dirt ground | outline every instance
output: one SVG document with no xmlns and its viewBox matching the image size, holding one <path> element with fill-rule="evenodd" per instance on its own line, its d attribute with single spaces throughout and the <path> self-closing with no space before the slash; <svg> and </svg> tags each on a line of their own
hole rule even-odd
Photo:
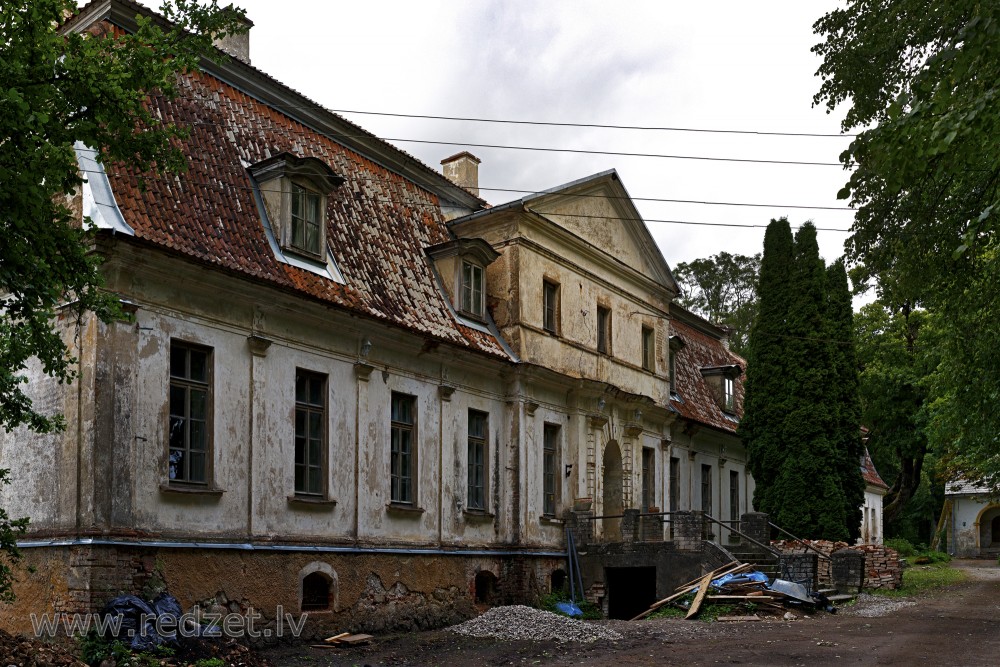
<svg viewBox="0 0 1000 667">
<path fill-rule="evenodd" d="M 287 646 L 270 650 L 267 656 L 277 667 L 408 665 L 462 667 L 469 665 L 613 665 L 620 667 L 639 665 L 772 665 L 776 666 L 821 665 L 925 665 L 973 666 L 1000 665 L 1000 567 L 993 561 L 956 561 L 952 564 L 969 572 L 968 580 L 943 591 L 911 599 L 915 603 L 879 617 L 881 601 L 861 602 L 834 615 L 820 612 L 791 622 L 778 619 L 757 622 L 709 623 L 671 619 L 637 621 L 602 621 L 625 636 L 620 641 L 599 641 L 591 644 L 474 639 L 444 631 L 378 637 L 370 646 L 318 650 L 305 646 Z"/>
</svg>

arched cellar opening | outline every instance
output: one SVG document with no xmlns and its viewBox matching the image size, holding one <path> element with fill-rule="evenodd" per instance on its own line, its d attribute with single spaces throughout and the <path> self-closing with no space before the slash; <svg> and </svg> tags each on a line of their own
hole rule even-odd
<svg viewBox="0 0 1000 667">
<path fill-rule="evenodd" d="M 476 574 L 474 585 L 476 602 L 480 604 L 493 604 L 496 596 L 498 579 L 492 572 L 483 570 Z"/>
<path fill-rule="evenodd" d="M 302 578 L 302 596 L 301 611 L 322 611 L 330 609 L 331 589 L 331 580 L 329 576 L 321 572 L 313 572 Z"/>
</svg>

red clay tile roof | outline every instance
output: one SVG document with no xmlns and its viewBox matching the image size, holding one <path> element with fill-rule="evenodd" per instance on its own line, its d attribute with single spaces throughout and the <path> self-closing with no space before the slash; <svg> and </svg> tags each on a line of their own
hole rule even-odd
<svg viewBox="0 0 1000 667">
<path fill-rule="evenodd" d="M 860 467 L 862 475 L 867 485 L 869 485 L 885 489 L 889 488 L 887 484 L 882 480 L 875 467 L 867 448 L 867 446 L 861 459 L 861 465 Z"/>
<path fill-rule="evenodd" d="M 456 322 L 435 282 L 424 248 L 453 238 L 443 220 L 437 196 L 392 171 L 314 131 L 205 72 L 185 76 L 177 100 L 152 97 L 150 104 L 163 121 L 191 127 L 191 136 L 182 144 L 190 162 L 187 173 L 163 178 L 146 178 L 146 191 L 140 190 L 137 175 L 121 164 L 106 167 L 111 186 L 126 222 L 134 229 L 136 237 L 192 258 L 318 299 L 444 341 L 508 359 L 496 338 Z M 327 235 L 330 247 L 347 284 L 343 286 L 314 273 L 279 262 L 269 246 L 246 167 L 283 151 L 321 159 L 347 181 L 329 196 Z"/>
<path fill-rule="evenodd" d="M 677 354 L 675 362 L 676 379 L 676 394 L 682 400 L 671 400 L 671 406 L 683 417 L 726 432 L 735 433 L 738 423 L 737 418 L 742 415 L 743 393 L 742 373 L 735 382 L 736 402 L 736 415 L 728 416 L 724 413 L 701 372 L 702 368 L 736 365 L 745 370 L 746 362 L 739 356 L 727 349 L 719 338 L 705 331 L 715 329 L 712 324 L 673 304 L 669 307 L 673 316 L 670 321 L 671 335 L 677 335 L 684 343 L 684 347 Z"/>
</svg>

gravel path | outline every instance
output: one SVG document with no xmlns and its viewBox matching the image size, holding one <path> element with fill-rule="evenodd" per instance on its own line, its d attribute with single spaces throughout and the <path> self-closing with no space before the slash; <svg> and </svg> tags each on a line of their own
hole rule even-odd
<svg viewBox="0 0 1000 667">
<path fill-rule="evenodd" d="M 473 637 L 488 637 L 509 640 L 534 640 L 539 641 L 552 640 L 562 642 L 593 642 L 600 639 L 615 640 L 623 639 L 621 634 L 608 628 L 525 606 L 515 605 L 492 608 L 480 616 L 450 628 L 450 631 Z"/>
</svg>

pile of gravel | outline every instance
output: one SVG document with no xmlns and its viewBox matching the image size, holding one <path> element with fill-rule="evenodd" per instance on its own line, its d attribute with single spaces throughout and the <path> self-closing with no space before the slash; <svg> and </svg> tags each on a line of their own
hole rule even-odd
<svg viewBox="0 0 1000 667">
<path fill-rule="evenodd" d="M 875 618 L 888 615 L 903 608 L 915 605 L 915 601 L 904 599 L 894 599 L 883 596 L 877 596 L 862 592 L 857 598 L 854 606 L 845 608 L 842 613 L 845 615 L 869 618 Z"/>
<path fill-rule="evenodd" d="M 521 605 L 493 607 L 480 616 L 460 624 L 447 628 L 451 631 L 468 636 L 484 638 L 495 638 L 509 640 L 533 640 L 538 641 L 553 640 L 561 642 L 592 642 L 600 639 L 617 640 L 621 639 L 622 635 L 608 628 Z"/>
</svg>

